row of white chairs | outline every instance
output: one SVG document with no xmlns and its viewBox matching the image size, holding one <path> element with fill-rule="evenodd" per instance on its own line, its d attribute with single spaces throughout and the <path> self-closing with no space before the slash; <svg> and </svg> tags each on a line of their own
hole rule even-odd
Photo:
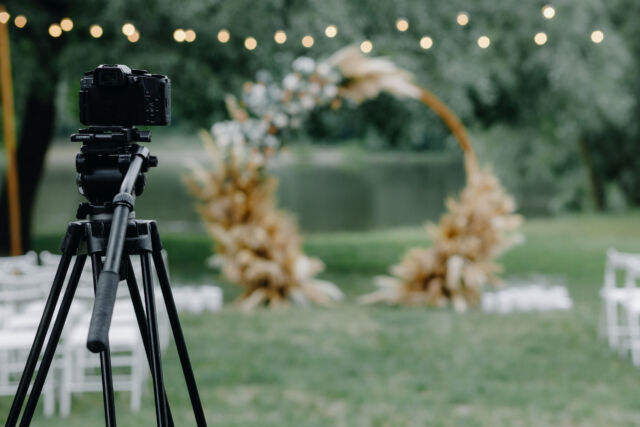
<svg viewBox="0 0 640 427">
<path fill-rule="evenodd" d="M 637 283 L 640 278 L 640 254 L 620 252 L 614 249 L 608 249 L 606 256 L 606 260 L 603 286 L 600 292 L 601 301 L 600 334 L 605 338 L 610 348 L 614 349 L 622 355 L 631 354 L 631 360 L 635 366 L 640 366 L 640 288 L 637 287 Z"/>
<path fill-rule="evenodd" d="M 44 252 L 40 256 L 40 264 L 34 252 L 18 257 L 0 258 L 0 395 L 14 395 L 39 322 L 60 256 Z M 66 416 L 71 412 L 72 394 L 102 391 L 99 356 L 86 351 L 86 339 L 93 297 L 93 286 L 91 266 L 87 261 L 52 365 L 42 395 L 44 414 L 49 416 L 55 413 L 55 401 L 57 395 L 60 406 L 60 414 Z M 114 390 L 130 392 L 130 405 L 133 412 L 140 408 L 142 389 L 148 370 L 146 359 L 136 319 L 126 286 L 120 285 L 110 332 L 110 343 Z M 161 348 L 165 350 L 169 340 L 169 326 L 160 290 L 156 289 L 158 321 Z M 139 266 L 133 263 L 139 285 L 141 285 L 141 274 Z"/>
</svg>

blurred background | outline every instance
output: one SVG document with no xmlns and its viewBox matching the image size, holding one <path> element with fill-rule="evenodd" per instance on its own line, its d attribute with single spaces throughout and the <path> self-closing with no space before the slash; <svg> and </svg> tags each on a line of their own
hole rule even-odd
<svg viewBox="0 0 640 427">
<path fill-rule="evenodd" d="M 350 44 L 371 56 L 386 56 L 414 75 L 416 81 L 436 94 L 460 117 L 468 130 L 481 163 L 490 165 L 526 217 L 526 243 L 503 258 L 508 277 L 547 274 L 567 284 L 576 303 L 574 311 L 538 317 L 533 314 L 515 314 L 507 327 L 502 317 L 473 313 L 458 317 L 449 312 L 347 306 L 331 311 L 260 312 L 249 317 L 230 310 L 214 315 L 186 317 L 186 328 L 196 342 L 194 356 L 204 384 L 203 398 L 215 425 L 233 425 L 311 425 L 451 425 L 475 420 L 480 425 L 510 425 L 520 421 L 550 425 L 637 425 L 640 421 L 637 372 L 596 341 L 599 295 L 607 247 L 637 252 L 640 193 L 640 26 L 640 2 L 633 0 L 473 1 L 399 0 L 251 1 L 245 0 L 7 1 L 17 126 L 19 175 L 24 248 L 55 250 L 82 197 L 76 192 L 74 156 L 79 147 L 67 138 L 79 128 L 77 96 L 81 74 L 102 63 L 119 63 L 171 76 L 172 84 L 172 125 L 153 129 L 152 153 L 160 158 L 160 167 L 149 172 L 147 188 L 136 207 L 138 217 L 159 220 L 174 275 L 182 283 L 218 282 L 218 276 L 204 265 L 212 246 L 183 182 L 189 161 L 202 158 L 203 149 L 196 131 L 228 118 L 224 95 L 241 93 L 243 84 L 263 71 L 281 79 L 300 55 L 321 59 Z M 457 194 L 465 182 L 462 157 L 456 141 L 436 115 L 421 104 L 383 95 L 360 105 L 316 109 L 303 127 L 282 137 L 286 147 L 269 167 L 279 180 L 278 203 L 297 217 L 308 252 L 326 261 L 324 277 L 337 283 L 349 297 L 371 290 L 371 276 L 383 273 L 412 245 L 428 246 L 429 239 L 420 227 L 427 220 L 436 221 L 445 209 L 445 197 Z M 8 252 L 7 192 L 4 177 L 0 202 L 0 250 Z M 81 399 L 76 415 L 59 425 L 82 425 L 100 398 Z M 146 392 L 143 412 L 125 419 L 130 425 L 152 421 L 151 393 Z M 170 380 L 181 381 L 176 356 L 168 356 Z M 222 283 L 228 301 L 239 292 Z M 179 390 L 174 398 L 187 407 L 186 395 Z M 7 157 L 0 151 L 0 170 L 4 173 Z M 0 412 L 9 406 L 2 398 Z"/>
</svg>

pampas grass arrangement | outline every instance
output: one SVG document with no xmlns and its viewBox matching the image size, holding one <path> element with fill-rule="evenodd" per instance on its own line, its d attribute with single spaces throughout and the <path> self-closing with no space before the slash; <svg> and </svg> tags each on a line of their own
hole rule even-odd
<svg viewBox="0 0 640 427">
<path fill-rule="evenodd" d="M 221 150 L 207 132 L 203 131 L 201 136 L 213 166 L 210 170 L 196 164 L 192 165 L 193 174 L 184 180 L 191 192 L 199 201 L 197 209 L 215 243 L 215 254 L 211 260 L 212 265 L 219 267 L 226 278 L 244 289 L 237 303 L 244 310 L 250 310 L 260 305 L 280 307 L 293 302 L 303 305 L 314 303 L 326 305 L 342 298 L 342 294 L 336 286 L 329 282 L 317 279 L 316 275 L 324 269 L 323 263 L 318 259 L 306 256 L 301 250 L 301 240 L 295 221 L 284 212 L 276 209 L 274 199 L 277 180 L 263 172 L 267 156 L 257 151 Z"/>
</svg>

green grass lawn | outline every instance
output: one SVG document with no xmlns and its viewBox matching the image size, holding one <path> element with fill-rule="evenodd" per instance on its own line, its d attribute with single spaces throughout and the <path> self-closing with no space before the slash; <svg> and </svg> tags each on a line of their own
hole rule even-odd
<svg viewBox="0 0 640 427">
<path fill-rule="evenodd" d="M 549 425 L 640 425 L 640 371 L 611 351 L 596 337 L 599 312 L 598 290 L 601 285 L 605 249 L 611 246 L 640 253 L 640 213 L 617 216 L 583 216 L 529 221 L 525 227 L 527 243 L 511 251 L 503 259 L 508 275 L 521 277 L 540 272 L 565 278 L 576 306 L 570 312 L 491 315 L 472 310 L 464 315 L 441 309 L 362 307 L 355 304 L 356 295 L 372 290 L 371 277 L 383 272 L 411 246 L 429 244 L 423 232 L 415 228 L 363 233 L 338 233 L 307 236 L 307 252 L 321 257 L 329 267 L 324 276 L 338 283 L 348 298 L 336 308 L 291 309 L 273 312 L 264 309 L 245 315 L 228 306 L 221 313 L 182 317 L 209 424 L 225 426 L 298 426 Z M 210 281 L 216 277 L 201 267 L 210 245 L 205 236 L 167 236 L 166 243 L 172 262 L 172 273 L 182 281 Z M 164 372 L 176 425 L 194 425 L 175 349 L 171 347 L 164 357 Z M 43 419 L 40 410 L 33 426 L 103 426 L 101 395 L 87 394 L 75 399 L 70 419 Z M 125 393 L 117 394 L 119 426 L 155 425 L 151 387 L 148 383 L 141 413 L 130 414 Z M 52 248 L 58 238 L 42 236 L 38 246 Z M 8 410 L 10 398 L 1 398 L 0 422 Z M 238 292 L 225 285 L 227 300 Z"/>
</svg>

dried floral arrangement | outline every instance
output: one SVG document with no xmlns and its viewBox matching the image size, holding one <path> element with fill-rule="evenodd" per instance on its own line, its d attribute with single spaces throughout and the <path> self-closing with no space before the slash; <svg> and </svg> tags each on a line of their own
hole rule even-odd
<svg viewBox="0 0 640 427">
<path fill-rule="evenodd" d="M 299 128 L 310 111 L 323 104 L 339 109 L 344 99 L 357 104 L 384 91 L 399 97 L 420 100 L 436 112 L 456 137 L 464 153 L 467 185 L 458 201 L 448 200 L 449 213 L 443 217 L 438 227 L 430 227 L 435 243 L 431 249 L 413 249 L 399 265 L 392 268 L 393 277 L 376 278 L 381 289 L 362 298 L 365 303 L 379 302 L 441 305 L 451 300 L 458 310 L 477 300 L 484 284 L 492 280 L 499 269 L 492 259 L 516 240 L 508 235 L 518 227 L 520 217 L 513 215 L 516 205 L 489 170 L 480 170 L 466 131 L 456 116 L 433 94 L 415 84 L 410 74 L 384 58 L 367 58 L 352 46 L 339 51 L 326 61 L 318 62 L 306 57 L 295 59 L 292 70 L 278 83 L 267 73 L 258 73 L 257 82 L 245 84 L 241 103 L 231 96 L 226 100 L 231 120 L 215 123 L 210 134 L 204 132 L 203 139 L 214 166 L 209 170 L 195 164 L 187 185 L 200 202 L 198 209 L 216 243 L 214 262 L 228 279 L 244 288 L 240 301 L 242 307 L 249 309 L 261 304 L 277 306 L 291 302 L 328 304 L 343 296 L 336 286 L 315 277 L 324 267 L 320 260 L 306 256 L 301 250 L 301 240 L 294 219 L 275 207 L 274 194 L 277 183 L 265 170 L 266 163 L 278 152 L 281 135 L 289 129 Z"/>
</svg>

